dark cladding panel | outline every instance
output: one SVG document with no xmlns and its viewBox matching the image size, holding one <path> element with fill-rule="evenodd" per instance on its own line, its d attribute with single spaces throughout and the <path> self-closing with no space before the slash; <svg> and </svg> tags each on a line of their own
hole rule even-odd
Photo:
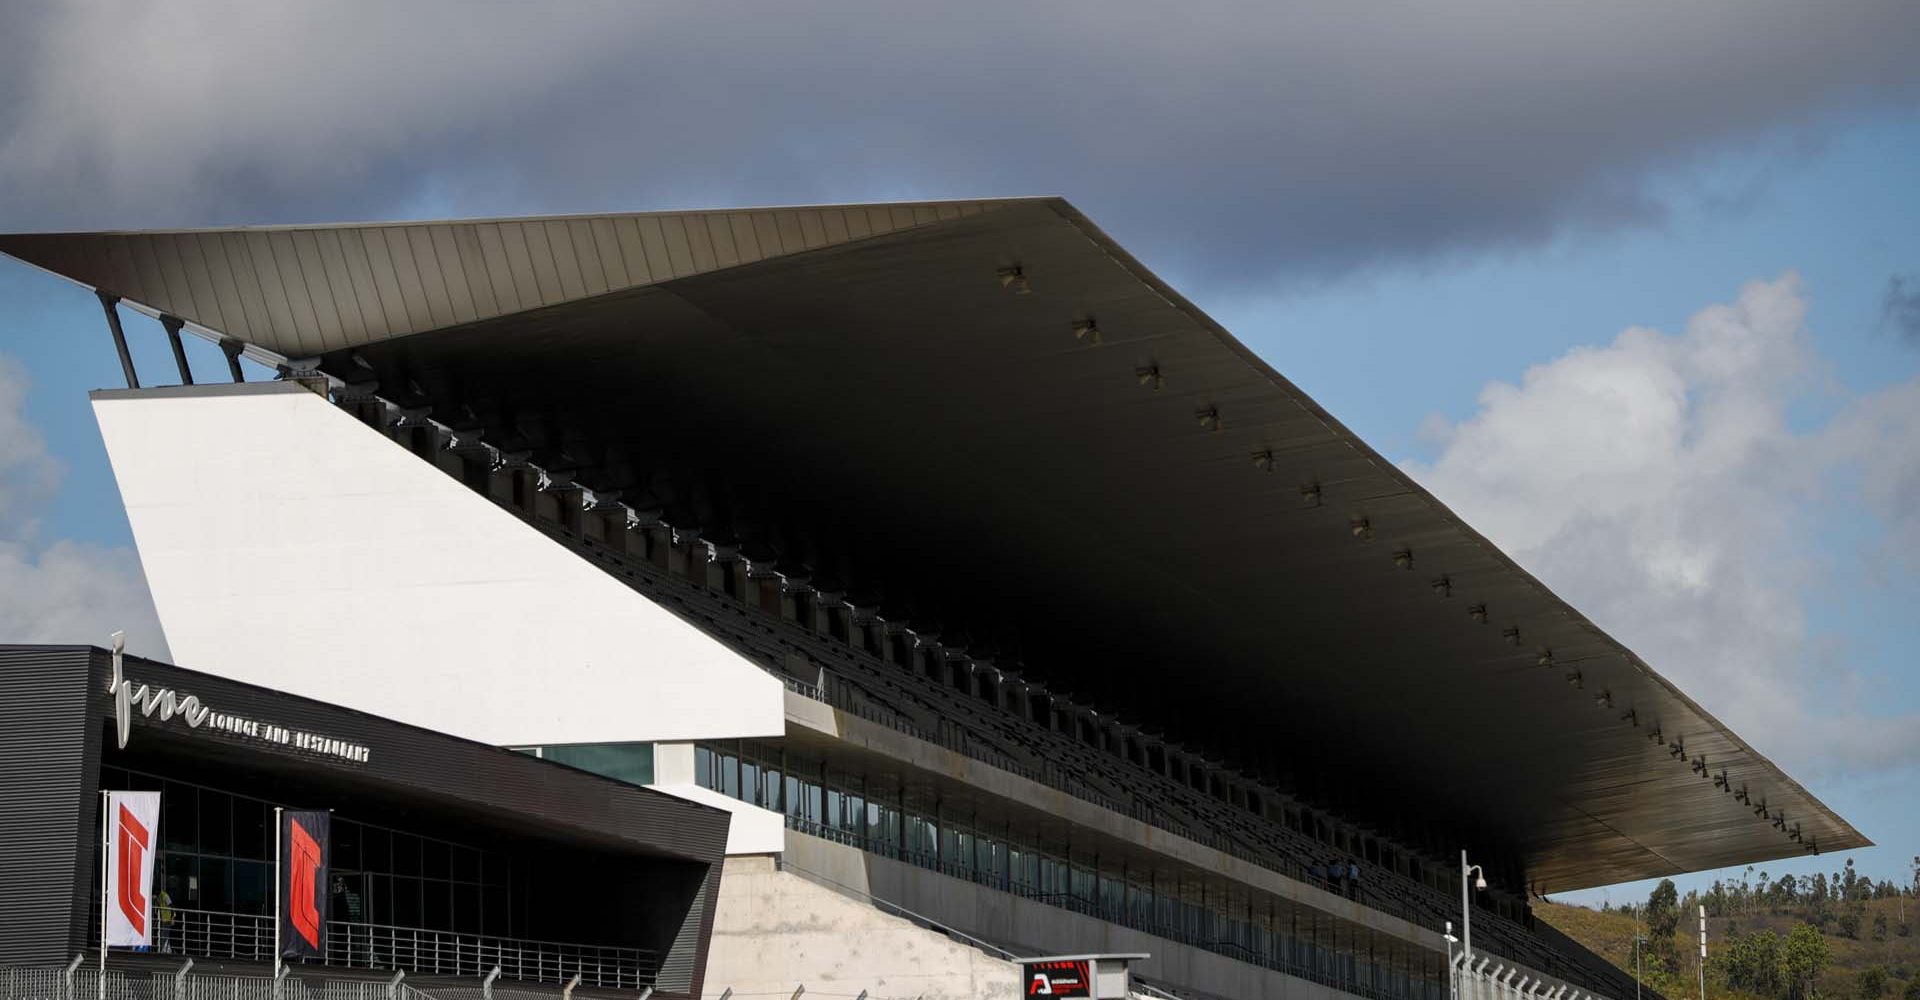
<svg viewBox="0 0 1920 1000">
<path fill-rule="evenodd" d="M 89 724 L 90 648 L 77 647 L 0 647 L 0 913 L 0 963 L 58 963 L 70 959 L 76 941 L 83 940 L 88 911 L 83 898 L 94 861 L 93 814 L 100 748 L 98 728 Z"/>
<path fill-rule="evenodd" d="M 656 985 L 663 991 L 701 997 L 704 990 L 704 974 L 720 887 L 723 865 L 717 862 L 709 866 L 695 893 L 669 949 L 665 952 Z"/>
</svg>

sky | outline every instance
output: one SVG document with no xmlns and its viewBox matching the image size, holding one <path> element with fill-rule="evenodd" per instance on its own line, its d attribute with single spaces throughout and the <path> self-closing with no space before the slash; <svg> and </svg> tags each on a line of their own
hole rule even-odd
<svg viewBox="0 0 1920 1000">
<path fill-rule="evenodd" d="M 681 5 L 291 4 L 46 5 L 0 1 L 0 232 L 314 222 L 1041 194 L 1064 196 L 1493 540 L 1862 829 L 1878 846 L 1852 854 L 1870 876 L 1907 881 L 1920 845 L 1920 623 L 1920 254 L 1920 7 L 1906 1 L 1699 0 L 1686 4 L 1493 2 L 942 4 Z M 85 393 L 121 378 L 92 294 L 12 261 L 0 261 L 0 641 L 88 641 L 124 627 L 134 651 L 165 652 Z M 171 370 L 157 325 L 128 314 L 140 371 Z M 1571 894 L 1586 903 L 1645 898 L 1638 884 Z M 1838 868 L 1829 856 L 1765 868 L 1774 874 Z M 218 351 L 193 342 L 196 370 L 220 371 Z"/>
</svg>

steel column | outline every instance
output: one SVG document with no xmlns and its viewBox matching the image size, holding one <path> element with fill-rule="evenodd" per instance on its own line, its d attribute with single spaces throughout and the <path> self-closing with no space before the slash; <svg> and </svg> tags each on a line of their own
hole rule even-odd
<svg viewBox="0 0 1920 1000">
<path fill-rule="evenodd" d="M 120 300 L 118 296 L 104 291 L 96 291 L 105 313 L 123 371 L 128 389 L 138 389 L 140 386 L 117 309 L 117 305 Z"/>
<path fill-rule="evenodd" d="M 237 340 L 222 340 L 220 344 L 221 350 L 227 359 L 231 376 L 234 383 L 241 383 L 245 382 L 244 374 L 239 362 L 239 358 L 245 346 Z"/>
<path fill-rule="evenodd" d="M 180 332 L 185 322 L 178 317 L 162 314 L 160 320 L 166 332 L 171 350 L 183 384 L 190 386 L 195 383 L 185 354 Z"/>
</svg>

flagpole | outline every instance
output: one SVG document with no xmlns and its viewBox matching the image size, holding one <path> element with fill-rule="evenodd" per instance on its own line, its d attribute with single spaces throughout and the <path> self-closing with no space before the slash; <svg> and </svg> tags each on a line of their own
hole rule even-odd
<svg viewBox="0 0 1920 1000">
<path fill-rule="evenodd" d="M 275 897 L 273 947 L 274 994 L 276 998 L 280 995 L 279 978 L 281 963 L 281 927 L 283 919 L 284 871 L 284 860 L 282 856 L 284 845 L 282 807 L 275 806 L 274 813 L 275 865 L 274 875 L 275 885 Z"/>
<path fill-rule="evenodd" d="M 109 866 L 110 840 L 109 791 L 100 790 L 101 806 L 100 812 L 102 833 L 101 842 L 101 908 L 99 966 L 97 981 L 97 1000 L 105 1000 L 106 992 L 104 973 L 107 954 L 107 944 L 108 910 L 110 895 L 108 872 Z"/>
</svg>

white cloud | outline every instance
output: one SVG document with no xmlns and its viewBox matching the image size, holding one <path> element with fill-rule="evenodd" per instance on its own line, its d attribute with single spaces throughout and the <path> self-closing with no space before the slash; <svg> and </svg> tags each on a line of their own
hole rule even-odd
<svg viewBox="0 0 1920 1000">
<path fill-rule="evenodd" d="M 53 498 L 63 468 L 46 450 L 43 438 L 25 417 L 24 405 L 28 382 L 20 365 L 0 355 L 0 643 L 86 643 L 104 646 L 112 630 L 126 630 L 130 652 L 164 659 L 168 652 L 137 558 L 131 549 L 60 540 L 43 543 L 36 514 Z"/>
<path fill-rule="evenodd" d="M 1409 463 L 1410 471 L 1477 528 L 1762 749 L 1809 773 L 1920 763 L 1920 717 L 1891 718 L 1870 711 L 1859 693 L 1869 687 L 1809 633 L 1806 602 L 1816 582 L 1833 569 L 1821 548 L 1821 518 L 1851 502 L 1878 516 L 1888 539 L 1920 542 L 1920 379 L 1846 404 L 1824 427 L 1795 428 L 1789 409 L 1822 388 L 1820 360 L 1811 348 L 1798 278 L 1748 283 L 1734 302 L 1702 309 L 1678 335 L 1635 327 L 1604 347 L 1582 347 L 1527 371 L 1519 385 L 1494 382 L 1482 391 L 1477 414 L 1462 422 L 1422 429 L 1441 449 L 1433 463 Z"/>
<path fill-rule="evenodd" d="M 1689 166 L 1759 141 L 1812 142 L 1860 112 L 1909 108 L 1920 78 L 1911 50 L 1920 10 L 1911 0 L 1860 0 L 1813 9 L 1803 0 L 1695 0 L 1621 13 L 1614 5 L 1458 0 L 1452 3 L 1280 4 L 1240 0 L 1191 17 L 1160 4 L 1133 2 L 902 4 L 822 0 L 807 5 L 416 2 L 235 3 L 230 0 L 180 0 L 162 5 L 14 4 L 0 43 L 0 228 L 88 228 L 388 217 L 401 213 L 484 214 L 882 198 L 1064 194 L 1130 246 L 1203 282 L 1259 287 L 1491 247 L 1535 245 L 1565 233 L 1643 225 L 1664 217 Z"/>
</svg>

